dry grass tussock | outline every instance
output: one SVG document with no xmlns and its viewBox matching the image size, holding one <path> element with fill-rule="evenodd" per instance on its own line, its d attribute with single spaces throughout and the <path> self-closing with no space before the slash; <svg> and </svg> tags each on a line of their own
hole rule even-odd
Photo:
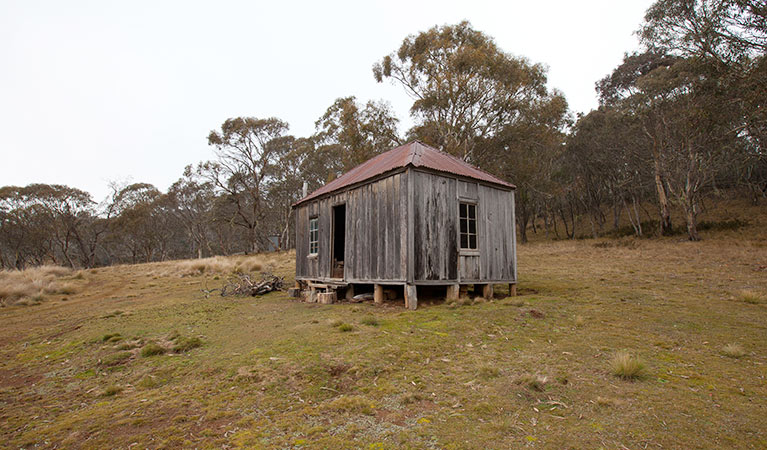
<svg viewBox="0 0 767 450">
<path fill-rule="evenodd" d="M 624 351 L 619 351 L 614 357 L 612 361 L 612 374 L 624 380 L 635 380 L 643 378 L 646 374 L 644 362 Z"/>
<path fill-rule="evenodd" d="M 722 349 L 722 354 L 728 357 L 733 358 L 741 358 L 746 355 L 746 353 L 742 346 L 738 344 L 731 344 L 733 343 L 725 345 Z"/>
<path fill-rule="evenodd" d="M 755 290 L 741 290 L 738 294 L 738 299 L 746 303 L 752 304 L 756 304 L 767 303 L 767 297 L 763 294 Z"/>
<path fill-rule="evenodd" d="M 197 276 L 205 274 L 220 274 L 224 275 L 234 273 L 252 273 L 261 271 L 264 267 L 263 261 L 257 256 L 237 258 L 218 256 L 203 259 L 179 261 L 173 264 L 172 271 L 182 276 Z"/>
<path fill-rule="evenodd" d="M 57 294 L 70 295 L 77 292 L 77 285 L 71 279 L 83 280 L 85 276 L 78 272 L 75 277 L 71 277 L 74 270 L 59 266 L 42 266 L 19 271 L 0 271 L 0 305 L 12 305 L 16 304 L 29 305 L 41 302 L 46 295 Z"/>
</svg>

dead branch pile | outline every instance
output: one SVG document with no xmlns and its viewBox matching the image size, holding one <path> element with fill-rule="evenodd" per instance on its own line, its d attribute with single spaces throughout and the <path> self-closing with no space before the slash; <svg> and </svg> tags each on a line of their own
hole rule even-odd
<svg viewBox="0 0 767 450">
<path fill-rule="evenodd" d="M 263 272 L 261 281 L 254 282 L 248 274 L 238 274 L 234 277 L 229 279 L 225 285 L 221 288 L 221 296 L 256 296 L 265 294 L 277 290 L 283 290 L 284 280 L 268 272 Z"/>
</svg>

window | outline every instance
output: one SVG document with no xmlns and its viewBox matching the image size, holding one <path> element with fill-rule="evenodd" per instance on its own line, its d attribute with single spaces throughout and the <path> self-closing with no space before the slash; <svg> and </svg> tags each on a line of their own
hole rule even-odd
<svg viewBox="0 0 767 450">
<path fill-rule="evenodd" d="M 319 240 L 318 233 L 318 218 L 314 217 L 309 219 L 309 246 L 310 244 L 309 253 L 312 254 L 318 254 L 318 244 Z"/>
<path fill-rule="evenodd" d="M 477 250 L 477 227 L 476 204 L 461 202 L 459 208 L 460 244 L 460 249 L 465 250 Z"/>
</svg>

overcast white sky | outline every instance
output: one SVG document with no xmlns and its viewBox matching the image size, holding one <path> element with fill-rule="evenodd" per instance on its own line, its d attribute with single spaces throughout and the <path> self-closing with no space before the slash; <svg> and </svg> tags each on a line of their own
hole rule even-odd
<svg viewBox="0 0 767 450">
<path fill-rule="evenodd" d="M 593 84 L 620 63 L 624 52 L 638 48 L 635 32 L 651 0 L 451 1 L 306 1 L 64 1 L 0 0 L 0 185 L 24 185 L 35 182 L 66 184 L 92 192 L 97 201 L 105 197 L 109 180 L 148 181 L 164 191 L 180 176 L 185 165 L 212 158 L 205 136 L 227 118 L 236 116 L 277 117 L 289 122 L 292 134 L 305 137 L 314 131 L 314 122 L 337 97 L 355 95 L 359 100 L 388 99 L 401 120 L 402 132 L 411 124 L 408 112 L 411 101 L 399 87 L 374 81 L 370 67 L 383 56 L 396 50 L 406 36 L 435 26 L 469 20 L 475 28 L 493 36 L 502 50 L 549 66 L 549 86 L 563 91 L 573 112 L 587 112 L 597 105 Z"/>
</svg>

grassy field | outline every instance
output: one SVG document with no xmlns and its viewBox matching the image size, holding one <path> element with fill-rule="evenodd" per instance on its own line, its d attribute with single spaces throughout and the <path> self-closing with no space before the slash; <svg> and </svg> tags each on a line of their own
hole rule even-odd
<svg viewBox="0 0 767 450">
<path fill-rule="evenodd" d="M 378 307 L 368 304 L 305 305 L 277 292 L 258 298 L 205 298 L 200 289 L 219 287 L 230 270 L 271 270 L 291 280 L 294 254 L 124 266 L 57 274 L 60 287 L 40 290 L 33 302 L 0 309 L 0 446 L 11 448 L 373 448 L 767 448 L 767 235 L 764 208 L 744 208 L 747 227 L 703 232 L 704 242 L 692 243 L 676 238 L 536 242 L 519 247 L 520 297 L 452 304 L 420 302 L 418 311 L 406 312 L 400 299 Z"/>
</svg>

